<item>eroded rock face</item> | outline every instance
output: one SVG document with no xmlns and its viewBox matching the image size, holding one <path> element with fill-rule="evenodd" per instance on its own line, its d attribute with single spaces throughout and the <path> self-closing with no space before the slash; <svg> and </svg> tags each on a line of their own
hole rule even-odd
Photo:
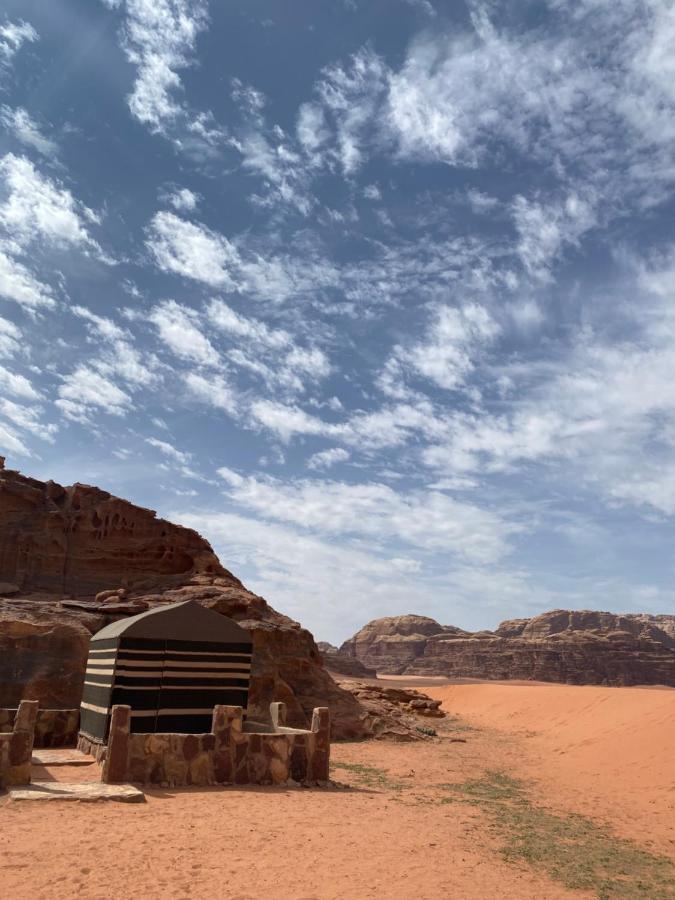
<svg viewBox="0 0 675 900">
<path fill-rule="evenodd" d="M 321 654 L 325 667 L 331 672 L 340 675 L 356 678 L 372 678 L 376 677 L 376 670 L 366 666 L 357 658 L 326 642 L 318 642 L 317 646 Z"/>
<path fill-rule="evenodd" d="M 403 615 L 372 620 L 351 638 L 343 643 L 340 649 L 342 654 L 354 657 L 368 667 L 384 674 L 404 674 L 414 661 L 423 655 L 428 640 L 431 636 L 441 634 L 465 634 L 460 629 L 449 626 L 444 627 L 431 618 L 417 615 Z"/>
<path fill-rule="evenodd" d="M 26 477 L 15 471 L 0 467 L 0 580 L 14 584 L 24 591 L 46 591 L 54 594 L 84 596 L 108 589 L 136 588 L 173 578 L 177 583 L 194 573 L 227 577 L 236 585 L 241 583 L 222 567 L 207 541 L 194 531 L 158 519 L 153 511 L 141 508 L 95 487 L 79 484 L 67 487 Z"/>
<path fill-rule="evenodd" d="M 469 633 L 447 628 L 423 638 L 414 638 L 406 662 L 404 653 L 390 654 L 391 632 L 396 620 L 388 619 L 372 622 L 345 644 L 366 664 L 376 663 L 379 674 L 439 675 L 464 678 L 541 680 L 574 684 L 599 684 L 616 685 L 659 684 L 675 686 L 675 616 L 639 614 L 619 615 L 604 612 L 555 610 L 530 619 L 504 621 L 495 632 Z M 383 623 L 383 640 L 378 641 L 378 621 Z M 403 634 L 402 642 L 404 647 L 409 635 Z"/>
<path fill-rule="evenodd" d="M 341 689 L 326 671 L 311 634 L 294 621 L 272 609 L 263 598 L 252 593 L 219 562 L 208 542 L 195 532 L 156 518 L 154 513 L 114 497 L 97 488 L 78 485 L 69 488 L 28 478 L 17 472 L 0 468 L 0 581 L 20 589 L 0 593 L 0 707 L 16 707 L 21 699 L 38 699 L 44 708 L 79 708 L 90 635 L 115 619 L 160 604 L 193 599 L 236 620 L 253 633 L 254 655 L 249 711 L 253 717 L 266 716 L 272 700 L 287 703 L 289 726 L 309 728 L 314 707 L 330 707 L 334 738 L 360 738 L 367 735 L 367 714 L 353 695 Z"/>
</svg>

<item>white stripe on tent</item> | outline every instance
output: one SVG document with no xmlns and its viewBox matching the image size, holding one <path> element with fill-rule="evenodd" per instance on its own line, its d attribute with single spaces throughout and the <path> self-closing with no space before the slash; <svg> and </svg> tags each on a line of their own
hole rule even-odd
<svg viewBox="0 0 675 900">
<path fill-rule="evenodd" d="M 114 668 L 106 669 L 92 669 L 88 667 L 86 670 L 86 674 L 91 675 L 112 675 L 114 671 Z"/>
<path fill-rule="evenodd" d="M 109 709 L 106 707 L 101 707 L 90 703 L 82 702 L 81 704 L 81 708 L 86 709 L 93 712 L 107 715 L 109 713 Z"/>
</svg>

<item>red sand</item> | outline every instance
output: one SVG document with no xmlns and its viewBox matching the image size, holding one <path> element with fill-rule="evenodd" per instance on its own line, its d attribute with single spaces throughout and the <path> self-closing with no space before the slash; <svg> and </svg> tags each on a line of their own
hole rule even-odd
<svg viewBox="0 0 675 900">
<path fill-rule="evenodd" d="M 0 898 L 48 900 L 77 897 L 87 900 L 116 900 L 174 898 L 257 900 L 265 893 L 295 900 L 357 900 L 385 897 L 395 900 L 435 900 L 443 896 L 482 900 L 491 896 L 522 900 L 594 896 L 565 890 L 541 872 L 503 862 L 498 838 L 480 807 L 444 802 L 443 783 L 463 781 L 495 768 L 529 780 L 535 800 L 558 810 L 578 810 L 608 823 L 643 845 L 675 855 L 673 837 L 675 691 L 587 688 L 489 683 L 431 687 L 428 692 L 444 700 L 444 706 L 480 730 L 461 732 L 467 743 L 452 743 L 450 731 L 431 743 L 394 745 L 376 742 L 333 745 L 334 777 L 353 789 L 220 788 L 148 791 L 146 804 L 14 803 L 0 798 Z M 388 781 L 406 785 L 402 791 L 376 781 L 368 787 L 354 770 L 339 768 L 340 763 L 386 769 Z M 96 767 L 87 767 L 87 776 L 53 767 L 36 771 L 36 777 L 92 778 Z"/>
<path fill-rule="evenodd" d="M 577 811 L 611 824 L 618 833 L 675 857 L 675 690 L 666 688 L 614 688 L 501 682 L 424 687 L 426 693 L 443 701 L 443 708 L 478 726 L 493 728 L 520 738 L 523 757 L 516 767 L 538 783 L 542 803 Z"/>
</svg>

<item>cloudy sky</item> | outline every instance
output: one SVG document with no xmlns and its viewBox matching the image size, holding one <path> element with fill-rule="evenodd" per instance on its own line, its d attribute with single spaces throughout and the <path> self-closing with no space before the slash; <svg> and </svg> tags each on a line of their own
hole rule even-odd
<svg viewBox="0 0 675 900">
<path fill-rule="evenodd" d="M 500 620 L 561 607 L 673 613 L 675 605 L 675 8 L 670 0 L 503 3 L 415 0 L 4 0 L 0 6 L 0 448 L 9 466 L 41 478 L 93 483 L 200 531 L 245 583 L 323 638 L 338 642 L 375 616 L 417 611 L 466 628 L 494 627 Z"/>
</svg>

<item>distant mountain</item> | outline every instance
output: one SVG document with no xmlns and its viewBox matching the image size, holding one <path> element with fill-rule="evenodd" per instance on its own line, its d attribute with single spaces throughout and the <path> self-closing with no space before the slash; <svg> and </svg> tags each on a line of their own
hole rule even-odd
<svg viewBox="0 0 675 900">
<path fill-rule="evenodd" d="M 432 619 L 417 614 L 374 619 L 341 646 L 339 655 L 352 657 L 381 674 L 432 675 L 486 679 L 525 679 L 577 684 L 633 685 L 656 684 L 675 686 L 675 615 L 630 614 L 622 615 L 607 612 L 556 610 L 531 618 L 505 621 L 493 632 L 470 633 L 453 626 L 443 626 Z"/>
</svg>

